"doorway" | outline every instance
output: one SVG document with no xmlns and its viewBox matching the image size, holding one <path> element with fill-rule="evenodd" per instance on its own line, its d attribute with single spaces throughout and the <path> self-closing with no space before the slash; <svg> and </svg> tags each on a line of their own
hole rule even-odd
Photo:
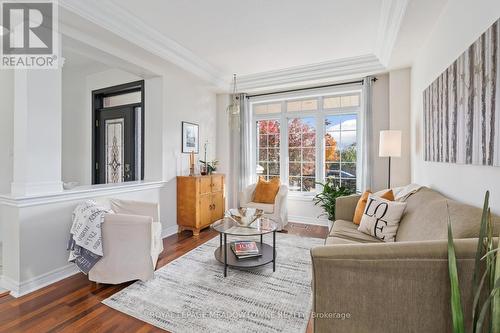
<svg viewBox="0 0 500 333">
<path fill-rule="evenodd" d="M 119 183 L 144 179 L 144 81 L 137 81 L 125 84 L 97 90 L 92 92 L 93 110 L 93 166 L 94 170 L 92 180 L 93 184 Z"/>
</svg>

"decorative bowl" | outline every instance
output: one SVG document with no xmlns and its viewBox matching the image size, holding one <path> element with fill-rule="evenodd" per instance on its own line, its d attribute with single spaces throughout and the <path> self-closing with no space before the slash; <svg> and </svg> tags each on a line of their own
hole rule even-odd
<svg viewBox="0 0 500 333">
<path fill-rule="evenodd" d="M 238 209 L 229 209 L 228 213 L 231 218 L 235 221 L 242 226 L 248 226 L 263 215 L 263 211 L 262 209 L 250 208 L 240 208 Z"/>
</svg>

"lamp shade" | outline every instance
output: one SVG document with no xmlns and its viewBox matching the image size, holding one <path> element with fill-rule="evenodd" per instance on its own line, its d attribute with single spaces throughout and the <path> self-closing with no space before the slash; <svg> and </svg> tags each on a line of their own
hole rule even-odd
<svg viewBox="0 0 500 333">
<path fill-rule="evenodd" d="M 401 157 L 401 130 L 380 130 L 379 153 L 379 157 Z"/>
</svg>

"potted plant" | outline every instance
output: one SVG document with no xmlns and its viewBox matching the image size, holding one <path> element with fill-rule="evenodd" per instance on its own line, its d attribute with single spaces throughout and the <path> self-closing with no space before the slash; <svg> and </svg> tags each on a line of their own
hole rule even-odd
<svg viewBox="0 0 500 333">
<path fill-rule="evenodd" d="M 208 161 L 204 161 L 200 160 L 200 161 L 206 169 L 206 174 L 210 175 L 210 174 L 214 173 L 217 169 L 217 166 L 219 162 L 218 160 Z"/>
<path fill-rule="evenodd" d="M 479 239 L 475 259 L 475 263 L 472 289 L 474 294 L 472 308 L 473 324 L 470 332 L 475 333 L 482 333 L 485 326 L 487 328 L 487 332 L 500 333 L 500 247 L 494 247 L 493 227 L 489 205 L 489 190 L 485 195 L 483 210 L 480 227 Z M 450 218 L 448 218 L 448 252 L 449 272 L 451 291 L 451 310 L 454 333 L 461 333 L 466 332 L 464 324 L 464 320 L 457 269 L 457 264 Z"/>
<path fill-rule="evenodd" d="M 336 198 L 352 194 L 351 190 L 345 187 L 340 185 L 338 180 L 334 177 L 327 177 L 325 183 L 315 182 L 322 187 L 322 191 L 315 195 L 313 200 L 315 205 L 318 205 L 324 209 L 324 213 L 319 216 L 327 216 L 329 220 L 334 221 L 335 219 L 335 210 Z"/>
</svg>

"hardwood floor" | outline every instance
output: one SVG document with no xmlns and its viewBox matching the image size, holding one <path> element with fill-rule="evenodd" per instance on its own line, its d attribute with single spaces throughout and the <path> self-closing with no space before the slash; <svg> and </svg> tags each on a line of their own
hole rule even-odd
<svg viewBox="0 0 500 333">
<path fill-rule="evenodd" d="M 108 285 L 91 283 L 84 274 L 78 274 L 17 299 L 7 295 L 0 298 L 0 332 L 121 332 L 166 332 L 151 325 L 112 309 L 102 304 L 101 301 L 132 283 L 126 283 L 118 285 Z M 164 239 L 164 250 L 159 259 L 157 268 L 161 267 L 173 260 L 216 236 L 216 232 L 209 229 L 204 229 L 197 240 L 191 237 L 191 232 L 186 231 L 180 234 L 170 236 Z M 326 227 L 292 223 L 288 223 L 287 228 L 288 233 L 304 236 L 322 238 L 326 237 L 327 231 Z M 306 332 L 312 332 L 311 321 Z"/>
</svg>

